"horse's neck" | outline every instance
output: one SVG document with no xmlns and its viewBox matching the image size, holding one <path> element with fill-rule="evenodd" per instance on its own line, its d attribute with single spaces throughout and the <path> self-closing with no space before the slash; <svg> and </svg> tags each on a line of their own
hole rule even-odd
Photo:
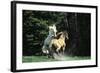
<svg viewBox="0 0 100 73">
<path fill-rule="evenodd" d="M 52 38 L 53 35 L 48 35 L 48 38 Z"/>
<path fill-rule="evenodd" d="M 50 31 L 49 30 L 49 35 L 47 36 L 51 37 L 54 36 L 54 33 Z"/>
<path fill-rule="evenodd" d="M 46 37 L 51 38 L 53 37 L 53 35 L 49 33 L 50 34 Z"/>
<path fill-rule="evenodd" d="M 65 38 L 63 37 L 58 38 L 61 40 L 64 40 L 65 42 Z"/>
<path fill-rule="evenodd" d="M 49 31 L 49 35 L 53 34 L 53 31 Z"/>
</svg>

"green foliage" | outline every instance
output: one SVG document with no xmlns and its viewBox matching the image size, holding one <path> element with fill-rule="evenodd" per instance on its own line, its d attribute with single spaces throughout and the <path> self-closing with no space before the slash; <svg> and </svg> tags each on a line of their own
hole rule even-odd
<svg viewBox="0 0 100 73">
<path fill-rule="evenodd" d="M 56 24 L 60 23 L 63 19 L 64 17 L 64 13 L 60 12 L 56 12 L 42 11 L 35 11 L 27 10 L 23 10 L 23 45 L 24 43 L 23 47 L 24 51 L 26 48 L 30 49 L 30 48 L 34 49 L 34 46 L 36 48 L 36 46 L 40 46 L 38 47 L 37 48 L 38 48 L 42 47 L 44 39 L 47 37 L 48 33 L 49 29 L 48 31 L 48 26 L 55 24 Z M 38 49 L 35 49 L 36 50 Z"/>
</svg>

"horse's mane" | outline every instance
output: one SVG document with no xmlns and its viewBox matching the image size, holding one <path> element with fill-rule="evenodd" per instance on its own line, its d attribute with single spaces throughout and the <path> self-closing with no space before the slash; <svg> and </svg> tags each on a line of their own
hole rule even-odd
<svg viewBox="0 0 100 73">
<path fill-rule="evenodd" d="M 63 34 L 63 32 L 59 32 L 59 34 L 58 32 L 55 38 L 58 39 L 59 39 L 62 34 Z"/>
<path fill-rule="evenodd" d="M 59 39 L 61 35 L 65 35 L 68 34 L 67 31 L 64 31 L 57 33 L 56 37 L 53 38 L 58 39 Z"/>
</svg>

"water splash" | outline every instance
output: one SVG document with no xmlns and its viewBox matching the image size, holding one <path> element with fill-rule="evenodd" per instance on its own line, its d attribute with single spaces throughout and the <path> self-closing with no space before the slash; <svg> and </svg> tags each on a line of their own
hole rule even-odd
<svg viewBox="0 0 100 73">
<path fill-rule="evenodd" d="M 61 54 L 57 55 L 58 54 L 54 54 L 54 58 L 57 60 L 63 61 L 67 60 L 66 56 Z"/>
</svg>

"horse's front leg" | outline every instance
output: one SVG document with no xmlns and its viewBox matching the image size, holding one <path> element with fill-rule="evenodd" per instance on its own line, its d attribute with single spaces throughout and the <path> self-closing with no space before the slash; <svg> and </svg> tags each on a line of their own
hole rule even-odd
<svg viewBox="0 0 100 73">
<path fill-rule="evenodd" d="M 54 59 L 54 52 L 51 48 L 50 50 L 49 57 Z"/>
<path fill-rule="evenodd" d="M 57 54 L 60 55 L 59 51 L 60 47 L 59 46 L 56 50 Z"/>
<path fill-rule="evenodd" d="M 62 49 L 62 55 L 64 55 L 65 49 L 65 45 Z"/>
</svg>

